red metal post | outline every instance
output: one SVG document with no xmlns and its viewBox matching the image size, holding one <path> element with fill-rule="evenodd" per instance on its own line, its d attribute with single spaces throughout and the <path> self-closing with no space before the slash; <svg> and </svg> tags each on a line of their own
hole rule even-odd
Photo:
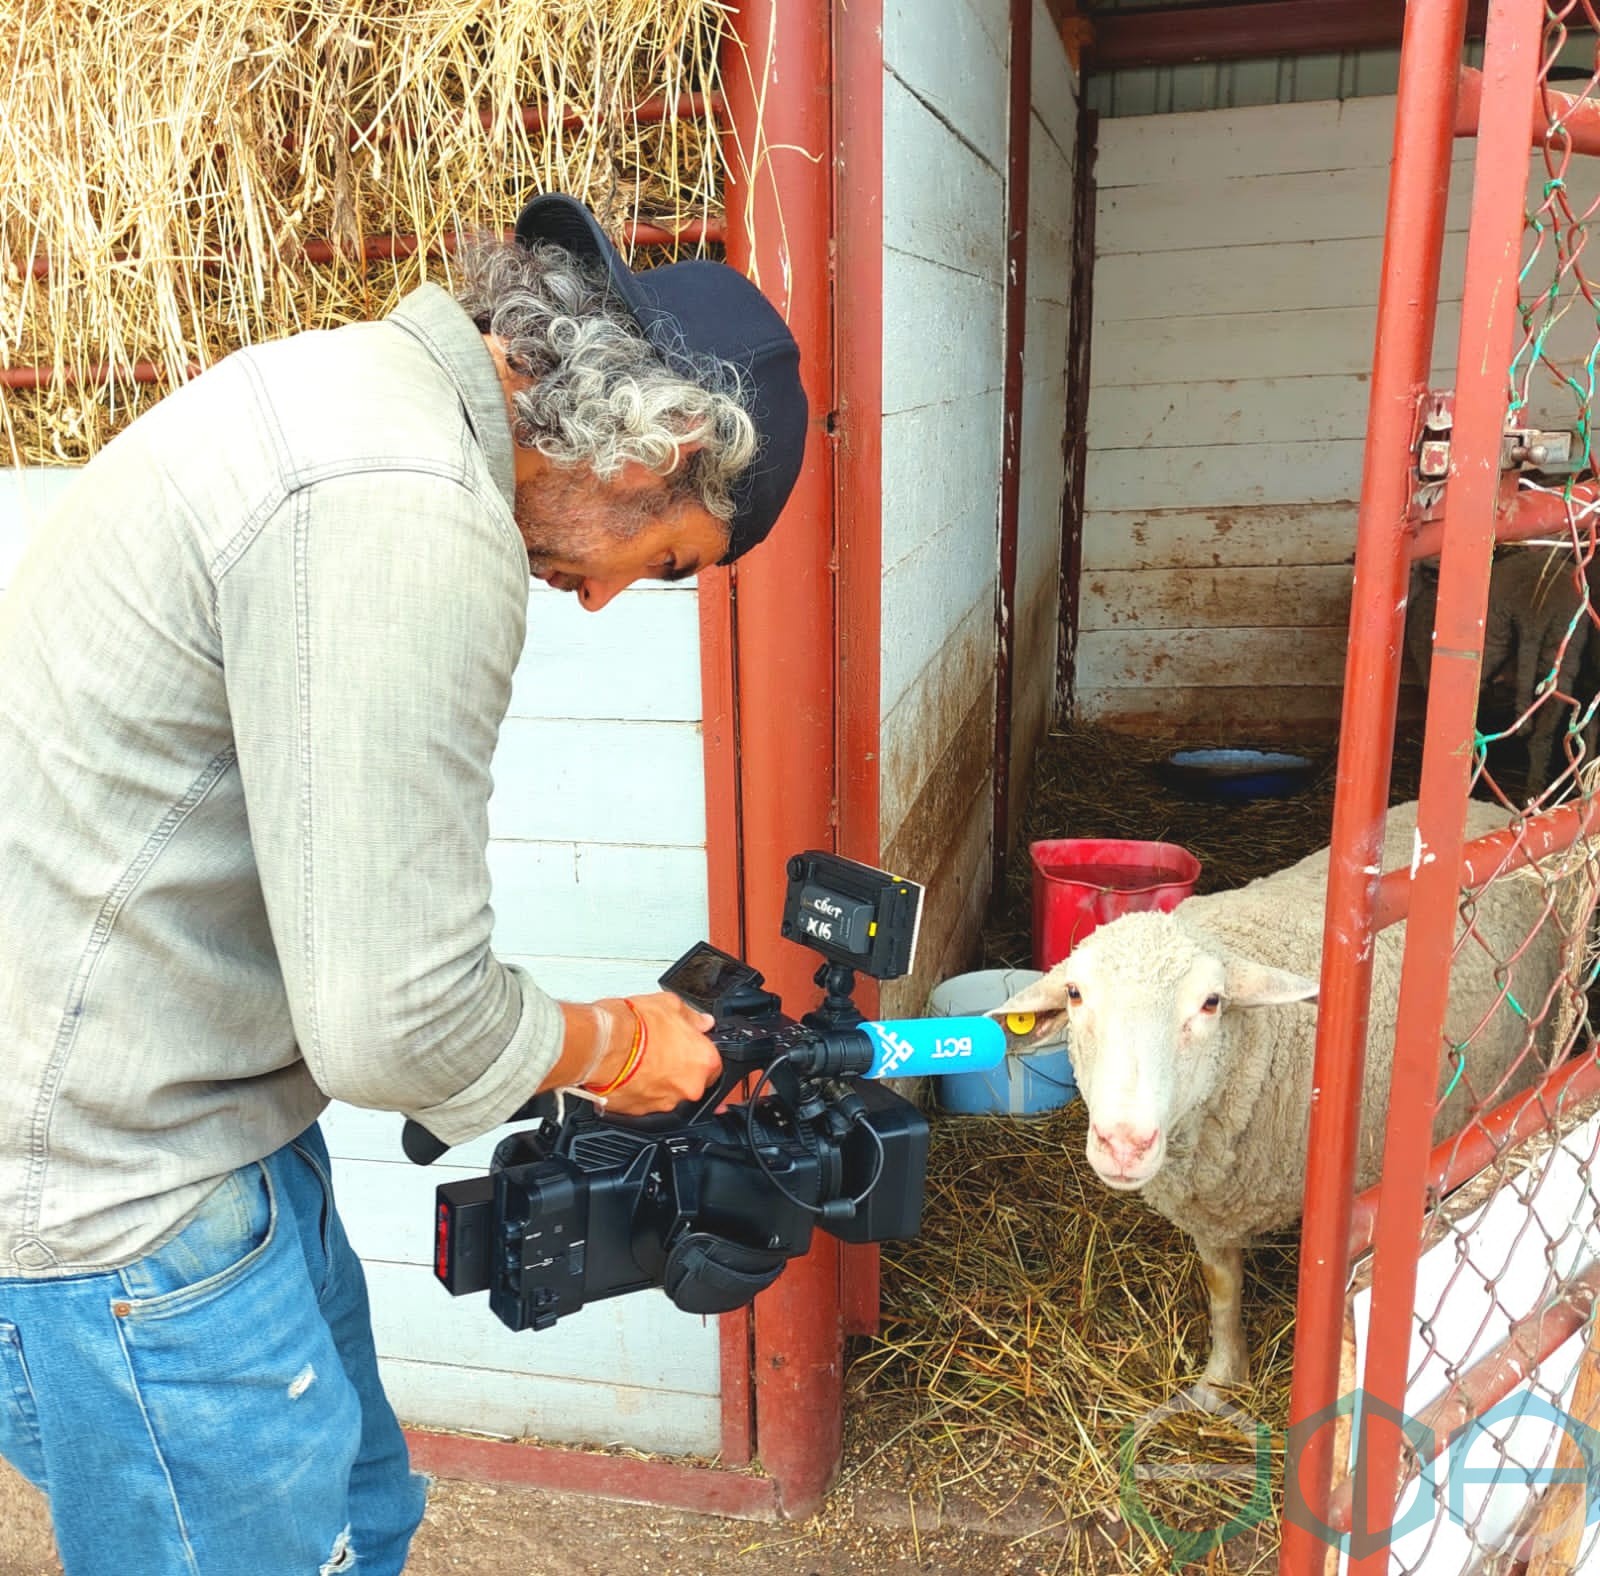
<svg viewBox="0 0 1600 1576">
<path fill-rule="evenodd" d="M 1290 1423 L 1302 1422 L 1337 1401 L 1354 1172 L 1371 979 L 1375 900 L 1395 729 L 1408 567 L 1407 543 L 1412 437 L 1430 363 L 1453 139 L 1454 89 L 1466 18 L 1466 0 L 1438 0 L 1406 10 L 1374 363 L 1361 496 L 1332 839 L 1308 1160 Z M 1292 1514 L 1296 1499 L 1323 1524 L 1332 1474 L 1332 1430 L 1321 1429 L 1307 1441 L 1300 1460 L 1289 1464 L 1281 1571 L 1297 1576 L 1320 1567 L 1324 1551 L 1304 1516 Z"/>
<path fill-rule="evenodd" d="M 1356 1486 L 1375 1525 L 1356 1529 L 1352 1576 L 1378 1576 L 1389 1569 L 1387 1526 L 1399 1491 L 1403 1438 L 1398 1427 L 1373 1415 L 1378 1403 L 1403 1411 L 1427 1172 L 1449 978 L 1458 913 L 1465 814 L 1470 785 L 1489 565 L 1493 550 L 1503 431 L 1527 174 L 1527 129 L 1540 66 L 1541 0 L 1492 0 L 1488 21 L 1483 94 L 1461 318 L 1461 335 L 1448 494 L 1451 530 L 1443 546 L 1417 829 L 1418 841 L 1400 987 L 1392 1084 L 1375 1242 L 1371 1339 L 1362 1377 L 1371 1401 L 1359 1441 Z"/>
<path fill-rule="evenodd" d="M 737 700 L 734 681 L 731 570 L 711 569 L 701 571 L 697 587 L 701 681 L 709 941 L 736 955 L 743 955 L 744 937 L 739 849 Z M 719 1321 L 721 1392 L 721 1462 L 726 1466 L 745 1466 L 753 1457 L 752 1324 L 748 1308 L 722 1315 Z"/>
<path fill-rule="evenodd" d="M 883 254 L 883 79 L 882 0 L 854 0 L 834 7 L 835 274 L 834 341 L 837 416 L 835 430 L 838 850 L 874 867 L 881 859 L 879 755 L 881 697 Z M 841 1264 L 844 1327 L 847 1334 L 876 1333 L 879 1307 L 879 1253 L 875 1243 L 844 1247 Z M 869 1017 L 878 1009 L 876 981 L 859 979 L 855 1000 Z"/>
<path fill-rule="evenodd" d="M 1006 205 L 1006 268 L 1004 288 L 1002 403 L 1002 466 L 999 495 L 999 558 L 997 584 L 997 657 L 993 773 L 993 891 L 1003 891 L 1010 838 L 1013 673 L 1015 654 L 1015 603 L 1021 482 L 1024 357 L 1028 291 L 1027 259 L 1032 81 L 1032 0 L 1011 0 Z"/>
<path fill-rule="evenodd" d="M 1075 663 L 1079 621 L 1082 560 L 1093 313 L 1094 238 L 1097 196 L 1094 168 L 1098 137 L 1098 113 L 1087 106 L 1087 95 L 1080 95 L 1073 173 L 1071 302 L 1067 352 L 1067 402 L 1063 450 L 1065 483 L 1061 511 L 1061 577 L 1056 680 L 1056 708 L 1058 716 L 1071 717 L 1075 701 Z"/>
<path fill-rule="evenodd" d="M 807 847 L 833 847 L 835 774 L 834 477 L 828 432 L 834 395 L 830 276 L 832 221 L 832 65 L 830 0 L 742 0 L 723 78 L 735 151 L 727 195 L 728 259 L 751 274 L 782 310 L 799 344 L 813 427 L 806 463 L 780 524 L 766 544 L 733 570 L 745 952 L 789 1004 L 815 998 L 815 956 L 779 937 L 788 856 Z M 793 1263 L 755 1306 L 756 1449 L 787 1515 L 803 1516 L 818 1507 L 838 1468 L 842 1434 L 842 1333 L 837 1242 L 818 1231 L 810 1255 Z"/>
</svg>

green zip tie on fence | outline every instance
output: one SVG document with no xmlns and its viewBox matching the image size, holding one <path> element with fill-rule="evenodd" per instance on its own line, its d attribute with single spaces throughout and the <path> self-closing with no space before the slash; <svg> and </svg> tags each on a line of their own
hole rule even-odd
<svg viewBox="0 0 1600 1576">
<path fill-rule="evenodd" d="M 1441 1102 L 1448 1099 L 1463 1075 L 1465 1064 L 1464 1048 L 1460 1046 L 1452 1046 L 1452 1053 L 1456 1058 L 1456 1070 L 1449 1084 L 1439 1097 Z"/>
<path fill-rule="evenodd" d="M 1451 1053 L 1456 1059 L 1456 1068 L 1451 1081 L 1439 1097 L 1440 1101 L 1446 1100 L 1454 1090 L 1464 1073 L 1466 1043 L 1451 1045 Z M 1505 993 L 1505 998 L 1518 1016 L 1528 1022 L 1528 1014 L 1508 989 Z M 1600 969 L 1599 962 L 1596 969 Z"/>
</svg>

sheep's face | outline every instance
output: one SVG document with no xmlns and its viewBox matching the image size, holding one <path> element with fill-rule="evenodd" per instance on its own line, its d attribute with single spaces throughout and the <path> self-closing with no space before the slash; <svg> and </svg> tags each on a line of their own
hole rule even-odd
<svg viewBox="0 0 1600 1576">
<path fill-rule="evenodd" d="M 1080 943 L 1071 956 L 999 1009 L 999 1013 L 1036 1015 L 1026 1048 L 1033 1051 L 1065 1040 L 1089 1118 L 1087 1159 L 1106 1185 L 1121 1190 L 1139 1189 L 1159 1172 L 1167 1156 L 1169 1136 L 1191 1112 L 1205 1104 L 1225 1070 L 1230 1052 L 1230 1027 L 1241 1010 L 1308 998 L 1316 993 L 1315 981 L 1230 955 L 1173 915 L 1136 912 L 1099 927 Z"/>
</svg>

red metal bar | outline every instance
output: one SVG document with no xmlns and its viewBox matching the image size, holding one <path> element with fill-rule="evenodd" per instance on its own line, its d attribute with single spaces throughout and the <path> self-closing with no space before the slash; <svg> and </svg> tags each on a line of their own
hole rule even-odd
<svg viewBox="0 0 1600 1576">
<path fill-rule="evenodd" d="M 86 385 L 98 386 L 113 381 L 146 384 L 166 382 L 170 374 L 164 365 L 146 361 L 138 361 L 124 368 L 115 368 L 108 362 L 98 361 L 81 370 L 63 366 L 40 365 L 0 368 L 0 387 L 22 390 L 36 389 L 60 383 L 71 386 Z M 198 374 L 199 367 L 191 364 L 189 371 L 191 376 Z"/>
<path fill-rule="evenodd" d="M 833 338 L 837 416 L 834 432 L 836 564 L 838 847 L 841 853 L 876 867 L 881 861 L 879 757 L 881 696 L 883 256 L 883 0 L 854 0 L 834 7 L 835 291 Z M 841 1251 L 842 1315 L 846 1334 L 875 1334 L 879 1311 L 879 1252 L 876 1244 L 860 1244 Z M 868 1017 L 877 1011 L 877 982 L 860 979 L 855 998 Z"/>
<path fill-rule="evenodd" d="M 1380 1576 L 1388 1569 L 1387 1527 L 1394 1508 L 1403 1440 L 1399 1426 L 1375 1413 L 1380 1404 L 1403 1413 L 1429 1150 L 1450 970 L 1442 963 L 1453 954 L 1487 595 L 1488 570 L 1493 548 L 1511 338 L 1527 176 L 1526 127 L 1540 67 L 1541 0 L 1492 0 L 1488 21 L 1483 94 L 1461 317 L 1460 367 L 1471 370 L 1456 392 L 1450 475 L 1452 529 L 1443 546 L 1417 829 L 1420 848 L 1429 854 L 1415 868 L 1401 977 L 1392 1081 L 1375 1239 L 1371 1336 L 1362 1383 L 1374 1406 L 1365 1412 L 1355 1472 L 1378 1528 L 1356 1530 L 1364 1553 L 1351 1560 L 1351 1576 Z"/>
<path fill-rule="evenodd" d="M 996 687 L 992 773 L 992 891 L 1003 891 L 1011 837 L 1012 717 L 1014 680 L 1015 610 L 1021 477 L 1026 323 L 1032 80 L 1032 0 L 1011 0 L 1006 202 L 1006 269 L 1004 285 L 1002 365 L 1002 465 L 999 495 L 999 556 L 996 603 Z"/>
<path fill-rule="evenodd" d="M 626 245 L 720 245 L 726 241 L 726 225 L 721 218 L 687 220 L 674 228 L 637 220 L 623 225 L 619 235 Z M 402 260 L 425 250 L 428 256 L 439 256 L 457 249 L 457 238 L 449 233 L 429 242 L 414 234 L 391 234 L 365 238 L 360 247 L 360 260 L 369 262 Z M 336 242 L 321 238 L 306 239 L 299 254 L 304 261 L 315 264 L 326 264 L 342 260 L 348 255 Z M 47 279 L 52 271 L 47 257 L 35 256 L 28 262 L 28 271 L 34 278 Z M 211 272 L 219 268 L 223 259 L 219 257 L 200 258 L 199 266 Z M 129 254 L 116 252 L 110 259 L 113 263 L 128 260 Z M 509 240 L 514 232 L 507 230 L 504 235 Z"/>
<path fill-rule="evenodd" d="M 1455 77 L 1466 19 L 1466 0 L 1437 0 L 1406 10 L 1357 543 L 1330 865 L 1308 1154 L 1291 1426 L 1335 1403 L 1338 1393 L 1354 1172 L 1370 997 L 1376 891 L 1395 730 L 1408 570 L 1406 551 L 1416 409 L 1430 366 L 1451 157 Z M 1323 1522 L 1333 1467 L 1331 1431 L 1321 1430 L 1310 1439 L 1285 1484 L 1315 1520 Z M 1279 1570 L 1291 1576 L 1320 1569 L 1324 1552 L 1306 1515 L 1286 1515 Z"/>
<path fill-rule="evenodd" d="M 753 1348 L 753 1318 L 749 1308 L 742 1308 L 719 1316 L 720 1419 L 721 1445 L 719 1463 L 725 1470 L 748 1466 L 754 1460 L 754 1398 L 752 1364 Z"/>
<path fill-rule="evenodd" d="M 1475 1418 L 1479 1417 L 1527 1383 L 1530 1375 L 1583 1328 L 1600 1296 L 1600 1261 L 1592 1260 L 1542 1306 L 1511 1325 L 1505 1339 L 1457 1379 L 1445 1393 L 1418 1414 L 1415 1421 L 1430 1432 L 1431 1455 L 1408 1455 L 1388 1503 L 1395 1503 L 1429 1459 L 1437 1459 Z M 1329 1527 L 1343 1534 L 1352 1528 L 1355 1479 L 1349 1478 L 1340 1484 L 1331 1501 Z"/>
<path fill-rule="evenodd" d="M 688 121 L 723 120 L 727 109 L 721 95 L 683 94 L 672 98 L 660 94 L 610 112 L 567 110 L 554 118 L 563 130 L 578 130 L 597 120 L 628 125 L 655 125 L 671 118 Z M 412 141 L 416 135 L 413 123 L 401 118 L 380 124 L 350 127 L 347 144 L 353 148 L 365 145 L 384 147 L 398 140 Z M 511 115 L 527 132 L 539 131 L 553 120 L 548 105 L 529 104 L 517 107 Z M 473 112 L 463 109 L 455 119 L 458 125 L 475 118 L 483 130 L 492 133 L 501 122 L 501 115 L 489 108 Z M 298 136 L 289 134 L 280 143 L 286 152 L 297 153 L 302 144 Z"/>
<path fill-rule="evenodd" d="M 1541 83 L 1542 91 L 1535 94 L 1532 102 L 1529 141 L 1532 146 L 1542 145 L 1548 139 L 1554 147 L 1569 141 L 1573 151 L 1590 155 L 1600 153 L 1600 104 L 1592 98 L 1566 94 Z M 1460 74 L 1455 129 L 1456 136 L 1476 136 L 1483 88 L 1482 73 L 1472 67 L 1462 67 Z"/>
<path fill-rule="evenodd" d="M 1093 36 L 1087 52 L 1092 69 L 1102 71 L 1373 48 L 1391 48 L 1402 41 L 1406 10 L 1403 0 L 1249 0 L 1245 3 L 1144 8 L 1116 11 L 1097 9 L 1093 15 Z M 1468 36 L 1482 37 L 1485 7 L 1482 0 L 1472 0 L 1465 11 Z"/>
<path fill-rule="evenodd" d="M 623 108 L 612 115 L 570 110 L 560 116 L 560 124 L 565 130 L 581 129 L 596 120 L 615 121 L 629 125 L 658 124 L 670 118 L 683 121 L 711 120 L 726 123 L 727 106 L 721 94 L 680 94 L 675 98 L 658 95 Z M 530 131 L 541 129 L 549 118 L 547 108 L 539 105 L 523 105 L 519 111 L 523 128 Z M 479 112 L 479 120 L 486 130 L 492 128 L 496 118 L 491 110 Z"/>
<path fill-rule="evenodd" d="M 1549 536 L 1570 540 L 1573 519 L 1586 533 L 1600 504 L 1600 487 L 1591 481 L 1573 485 L 1570 505 L 1560 494 L 1528 489 L 1518 490 L 1496 517 L 1495 541 L 1502 544 Z M 1437 556 L 1442 549 L 1450 517 L 1448 498 L 1443 516 L 1419 524 L 1412 539 L 1410 551 L 1414 560 Z"/>
<path fill-rule="evenodd" d="M 777 1486 L 772 1479 L 710 1468 L 479 1437 L 412 1429 L 405 1431 L 414 1467 L 444 1477 L 500 1482 L 672 1506 L 686 1510 L 756 1519 L 775 1519 L 779 1513 Z"/>
<path fill-rule="evenodd" d="M 696 245 L 703 241 L 718 245 L 725 240 L 725 225 L 720 219 L 691 219 L 674 228 L 641 221 L 628 222 L 621 227 L 620 236 L 625 245 Z M 366 261 L 384 261 L 413 256 L 424 244 L 417 235 L 388 235 L 364 240 L 361 257 Z M 304 243 L 304 257 L 309 262 L 321 264 L 337 261 L 344 255 L 336 244 L 324 239 L 313 239 Z M 427 246 L 429 255 L 437 256 L 456 248 L 456 237 L 446 236 Z"/>
<path fill-rule="evenodd" d="M 735 566 L 735 630 L 746 953 L 788 1002 L 814 997 L 815 954 L 779 939 L 786 861 L 798 849 L 833 846 L 836 773 L 833 470 L 828 433 L 834 392 L 830 281 L 833 171 L 831 5 L 824 0 L 742 0 L 723 77 L 735 145 L 727 197 L 729 260 L 752 274 L 784 313 L 799 344 L 812 421 L 812 446 L 783 520 L 763 547 Z M 842 1329 L 837 1242 L 819 1231 L 809 1256 L 793 1263 L 755 1305 L 756 1446 L 760 1461 L 777 1481 L 784 1514 L 803 1517 L 819 1506 L 837 1470 L 842 1442 Z"/>
<path fill-rule="evenodd" d="M 1509 827 L 1463 845 L 1457 885 L 1479 886 L 1491 878 L 1544 858 L 1570 846 L 1581 837 L 1592 836 L 1600 827 L 1600 800 L 1583 801 L 1573 801 L 1528 817 L 1520 830 Z M 1406 918 L 1413 884 L 1412 872 L 1407 868 L 1387 872 L 1380 881 L 1373 921 L 1374 932 Z"/>
<path fill-rule="evenodd" d="M 727 569 L 703 569 L 697 578 L 702 715 L 709 941 L 737 956 L 743 956 L 744 938 L 741 907 L 737 761 L 737 699 L 734 681 L 731 576 Z M 752 1325 L 748 1308 L 722 1315 L 719 1322 L 721 1389 L 721 1462 L 727 1467 L 743 1466 L 753 1458 Z"/>
<path fill-rule="evenodd" d="M 1002 467 L 999 506 L 999 569 L 997 591 L 997 679 L 993 789 L 993 879 L 997 888 L 1003 883 L 1010 838 L 1011 722 L 1014 682 L 1014 613 L 1017 571 L 1028 284 L 1029 177 L 1031 152 L 1032 44 L 1033 5 L 1030 0 L 1011 0 L 1006 198 L 1006 268 L 1004 290 L 1002 400 Z"/>
<path fill-rule="evenodd" d="M 1444 1196 L 1480 1173 L 1506 1150 L 1550 1126 L 1553 1117 L 1600 1091 L 1600 1058 L 1586 1054 L 1555 1069 L 1531 1088 L 1512 1096 L 1490 1112 L 1475 1119 L 1468 1129 L 1433 1146 L 1425 1166 L 1425 1185 L 1430 1196 Z M 1354 1205 L 1350 1251 L 1353 1259 L 1366 1252 L 1372 1244 L 1383 1184 L 1379 1183 L 1358 1196 Z"/>
<path fill-rule="evenodd" d="M 1067 408 L 1064 439 L 1065 479 L 1062 503 L 1061 536 L 1062 581 L 1059 606 L 1056 687 L 1057 713 L 1071 718 L 1075 704 L 1075 664 L 1080 616 L 1089 394 L 1093 312 L 1094 237 L 1096 205 L 1094 166 L 1098 137 L 1098 113 L 1087 106 L 1087 94 L 1080 95 L 1074 158 L 1071 305 L 1067 354 Z"/>
</svg>

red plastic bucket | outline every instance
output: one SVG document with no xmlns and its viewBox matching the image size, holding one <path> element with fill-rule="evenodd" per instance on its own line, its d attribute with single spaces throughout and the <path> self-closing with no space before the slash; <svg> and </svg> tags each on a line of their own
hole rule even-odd
<svg viewBox="0 0 1600 1576">
<path fill-rule="evenodd" d="M 1033 967 L 1045 971 L 1070 954 L 1074 946 L 1100 924 L 1128 912 L 1147 910 L 1169 911 L 1191 894 L 1202 867 L 1193 854 L 1179 845 L 1162 842 L 1103 839 L 1056 839 L 1031 843 L 1032 871 Z"/>
</svg>

